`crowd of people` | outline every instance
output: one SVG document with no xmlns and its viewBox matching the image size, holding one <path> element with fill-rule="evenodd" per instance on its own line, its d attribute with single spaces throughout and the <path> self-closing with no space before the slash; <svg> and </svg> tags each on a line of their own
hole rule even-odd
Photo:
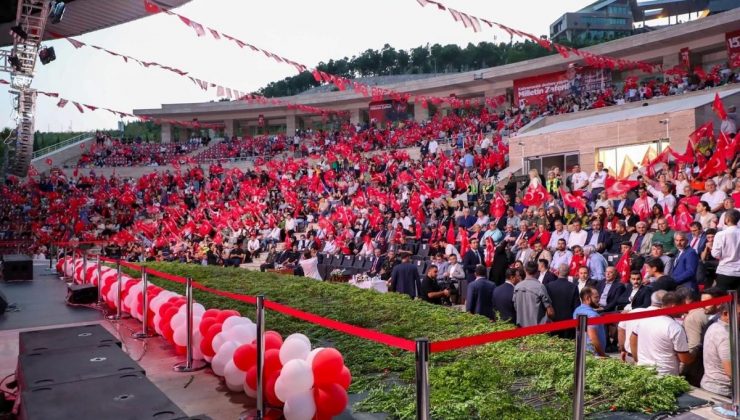
<svg viewBox="0 0 740 420">
<path fill-rule="evenodd" d="M 190 161 L 134 179 L 88 174 L 66 178 L 59 170 L 23 182 L 11 176 L 1 190 L 0 240 L 31 239 L 37 253 L 49 253 L 55 241 L 108 240 L 104 253 L 132 261 L 155 260 L 210 265 L 238 266 L 266 254 L 262 269 L 284 269 L 319 280 L 328 280 L 317 267 L 328 257 L 367 258 L 362 274 L 385 281 L 389 290 L 436 304 L 461 305 L 471 312 L 524 327 L 586 315 L 593 318 L 609 312 L 650 310 L 718 296 L 740 288 L 740 211 L 740 163 L 733 108 L 717 132 L 704 129 L 692 141 L 697 156 L 665 154 L 619 181 L 600 162 L 590 174 L 577 166 L 529 172 L 529 177 L 499 176 L 508 164 L 508 140 L 500 134 L 517 130 L 526 120 L 521 112 L 489 113 L 483 108 L 475 112 L 434 117 L 422 123 L 410 121 L 388 128 L 347 124 L 332 132 L 305 132 L 291 139 L 275 136 L 268 145 L 271 151 L 291 150 L 303 157 L 256 160 L 253 169 L 224 169 L 217 161 L 205 166 Z M 684 317 L 653 318 L 589 329 L 589 347 L 597 356 L 619 350 L 625 360 L 656 367 L 663 374 L 683 374 L 712 392 L 729 393 L 727 335 L 728 307 L 695 310 Z M 106 140 L 94 150 L 141 150 L 142 145 L 105 145 Z M 243 149 L 241 140 L 223 142 L 229 157 Z M 709 171 L 707 163 L 720 157 L 723 169 Z M 557 334 L 568 338 L 574 333 L 565 329 Z"/>
<path fill-rule="evenodd" d="M 145 140 L 140 137 L 130 138 L 116 138 L 98 131 L 95 136 L 95 143 L 82 153 L 77 163 L 77 168 L 110 167 L 151 166 L 155 167 L 169 164 L 202 147 L 207 147 L 211 140 L 209 137 L 193 137 L 185 141 L 173 143 L 162 143 Z"/>
</svg>

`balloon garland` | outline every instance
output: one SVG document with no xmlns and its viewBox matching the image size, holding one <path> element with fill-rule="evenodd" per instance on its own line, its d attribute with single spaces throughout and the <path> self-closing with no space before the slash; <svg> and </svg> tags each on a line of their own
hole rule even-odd
<svg viewBox="0 0 740 420">
<path fill-rule="evenodd" d="M 333 348 L 313 348 L 309 337 L 299 333 L 292 334 L 284 339 L 277 331 L 266 331 L 264 336 L 265 348 L 263 371 L 264 376 L 263 397 L 269 407 L 281 408 L 286 420 L 324 420 L 339 415 L 348 405 L 348 389 L 353 378 L 339 351 Z M 257 327 L 250 319 L 233 310 L 207 309 L 200 303 L 193 303 L 193 359 L 209 361 L 214 374 L 222 378 L 230 392 L 243 392 L 254 399 L 257 395 Z M 186 353 L 187 334 L 186 325 L 186 297 L 151 284 L 147 286 L 149 310 L 147 320 L 143 319 L 143 285 L 140 280 L 121 274 L 121 309 L 153 330 L 171 344 L 179 356 Z M 98 276 L 97 263 L 88 261 L 86 266 L 81 258 L 65 257 L 56 263 L 57 272 L 66 274 L 76 283 L 82 283 L 85 278 L 97 287 L 100 282 L 101 296 L 109 309 L 116 310 L 118 283 L 117 270 L 103 265 Z"/>
</svg>

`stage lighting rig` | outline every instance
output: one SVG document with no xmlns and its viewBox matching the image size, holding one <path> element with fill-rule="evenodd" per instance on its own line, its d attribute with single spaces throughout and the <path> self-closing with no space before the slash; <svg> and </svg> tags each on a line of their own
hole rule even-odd
<svg viewBox="0 0 740 420">
<path fill-rule="evenodd" d="M 22 69 L 22 65 L 20 59 L 16 56 L 18 55 L 12 55 L 8 57 L 8 61 L 16 72 L 20 72 Z"/>
<path fill-rule="evenodd" d="M 28 37 L 28 33 L 23 29 L 21 25 L 17 25 L 10 28 L 10 34 L 17 42 L 21 42 L 26 40 Z"/>
</svg>

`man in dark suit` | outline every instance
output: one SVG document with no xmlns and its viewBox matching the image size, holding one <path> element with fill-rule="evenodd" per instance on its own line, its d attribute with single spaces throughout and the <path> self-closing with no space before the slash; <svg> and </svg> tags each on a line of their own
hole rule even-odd
<svg viewBox="0 0 740 420">
<path fill-rule="evenodd" d="M 478 265 L 475 269 L 476 279 L 468 285 L 466 304 L 466 310 L 471 313 L 485 316 L 492 320 L 495 318 L 493 304 L 494 294 L 496 287 L 493 282 L 486 278 L 486 267 L 483 265 Z"/>
<path fill-rule="evenodd" d="M 410 262 L 411 253 L 402 250 L 401 255 L 401 263 L 394 267 L 391 274 L 391 278 L 388 285 L 389 287 L 389 291 L 392 291 L 408 295 L 412 299 L 417 297 L 421 288 L 420 285 L 420 276 L 417 267 Z"/>
<path fill-rule="evenodd" d="M 599 293 L 600 298 L 599 303 L 600 309 L 597 311 L 604 313 L 618 311 L 621 301 L 620 299 L 625 291 L 625 285 L 618 280 L 617 271 L 615 267 L 607 267 L 605 274 L 605 279 L 597 282 L 596 289 Z"/>
<path fill-rule="evenodd" d="M 484 256 L 484 250 L 478 246 L 478 239 L 471 239 L 470 241 L 469 248 L 462 257 L 462 265 L 465 272 L 465 281 L 460 282 L 460 289 L 459 291 L 461 299 L 467 297 L 467 285 L 475 279 L 475 266 L 485 263 Z"/>
<path fill-rule="evenodd" d="M 631 208 L 634 203 L 634 200 L 630 200 L 626 198 L 626 194 L 622 196 L 621 195 L 619 200 L 613 200 L 612 204 L 615 210 L 615 213 L 620 214 L 622 214 L 622 211 L 624 207 Z"/>
<path fill-rule="evenodd" d="M 502 241 L 495 247 L 493 262 L 489 272 L 489 279 L 497 286 L 498 286 L 504 283 L 506 279 L 506 271 L 510 263 L 509 260 L 509 254 L 507 251 L 508 242 Z"/>
<path fill-rule="evenodd" d="M 529 224 L 525 219 L 520 222 L 519 230 L 514 232 L 515 238 L 514 244 L 518 244 L 521 240 L 525 240 L 528 242 L 535 234 L 535 232 L 529 228 Z"/>
<path fill-rule="evenodd" d="M 516 313 L 513 302 L 513 297 L 515 285 L 522 279 L 517 269 L 510 268 L 506 272 L 506 281 L 501 285 L 496 287 L 493 293 L 493 303 L 494 309 L 499 315 L 501 321 L 509 322 L 513 324 L 516 320 Z"/>
<path fill-rule="evenodd" d="M 597 220 L 592 221 L 591 226 L 592 228 L 587 234 L 585 245 L 591 245 L 595 246 L 597 252 L 603 252 L 611 247 L 611 235 L 606 231 L 602 229 L 601 222 L 598 218 Z"/>
<path fill-rule="evenodd" d="M 624 310 L 631 310 L 637 308 L 647 308 L 651 303 L 651 297 L 653 290 L 650 285 L 644 285 L 640 271 L 635 270 L 630 273 L 630 281 L 619 300 L 620 300 L 620 305 L 625 305 Z"/>
<path fill-rule="evenodd" d="M 536 262 L 538 263 L 539 276 L 539 280 L 543 285 L 547 285 L 549 283 L 554 281 L 558 278 L 555 274 L 551 272 L 549 268 L 549 264 L 548 260 L 544 259 L 540 259 Z M 570 314 L 572 315 L 572 310 Z"/>
<path fill-rule="evenodd" d="M 384 265 L 387 258 L 381 254 L 381 250 L 378 248 L 374 248 L 374 255 L 371 260 L 371 266 L 367 272 L 368 276 L 373 277 L 379 275 L 380 271 Z"/>
<path fill-rule="evenodd" d="M 573 312 L 580 304 L 580 300 L 577 286 L 568 280 L 569 266 L 562 263 L 558 268 L 558 276 L 554 281 L 548 282 L 545 286 L 548 293 L 551 299 L 554 311 L 553 321 L 559 321 L 572 319 Z M 571 339 L 575 337 L 575 330 L 571 329 L 565 329 L 553 333 L 558 337 Z"/>
<path fill-rule="evenodd" d="M 677 254 L 674 260 L 671 274 L 676 286 L 685 285 L 693 290 L 697 290 L 697 284 L 696 275 L 698 267 L 699 259 L 698 255 L 694 249 L 688 246 L 687 234 L 684 232 L 675 232 L 674 237 L 674 242 L 677 249 Z"/>
<path fill-rule="evenodd" d="M 703 231 L 702 226 L 699 222 L 693 222 L 690 226 L 690 232 L 687 238 L 688 242 L 688 246 L 694 249 L 699 256 L 706 246 L 707 240 L 706 235 Z"/>
</svg>

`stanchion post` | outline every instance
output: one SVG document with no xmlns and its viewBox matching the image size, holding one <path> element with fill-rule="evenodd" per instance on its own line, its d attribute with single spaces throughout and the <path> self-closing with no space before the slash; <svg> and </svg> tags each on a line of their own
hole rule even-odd
<svg viewBox="0 0 740 420">
<path fill-rule="evenodd" d="M 257 295 L 256 310 L 256 336 L 257 358 L 256 369 L 257 371 L 256 408 L 245 411 L 240 415 L 239 420 L 262 420 L 265 415 L 265 407 L 263 394 L 264 382 L 264 360 L 265 346 L 264 337 L 265 329 L 264 306 L 264 294 Z"/>
<path fill-rule="evenodd" d="M 152 337 L 148 330 L 148 293 L 147 289 L 148 285 L 148 274 L 145 267 L 141 267 L 142 291 L 142 331 L 138 333 L 132 333 L 132 337 L 139 339 L 143 339 Z"/>
<path fill-rule="evenodd" d="M 588 322 L 588 317 L 585 315 L 579 315 L 577 319 L 578 325 L 576 340 L 575 365 L 574 370 L 574 387 L 573 410 L 573 420 L 584 420 L 584 404 L 586 356 L 586 345 Z"/>
<path fill-rule="evenodd" d="M 68 261 L 67 256 L 67 251 L 66 247 L 63 247 L 62 250 L 63 265 L 62 270 L 63 270 L 62 277 L 63 279 L 66 278 L 67 274 Z"/>
<path fill-rule="evenodd" d="M 108 320 L 120 320 L 122 317 L 121 297 L 122 293 L 122 273 L 121 269 L 120 260 L 117 260 L 116 264 L 117 276 L 117 283 L 116 306 L 116 314 L 108 316 Z"/>
<path fill-rule="evenodd" d="M 429 355 L 430 347 L 428 338 L 418 338 L 416 342 L 415 361 L 416 359 L 416 416 L 417 420 L 430 420 L 430 391 L 428 374 L 429 364 Z"/>
<path fill-rule="evenodd" d="M 740 419 L 740 357 L 737 352 L 740 351 L 740 335 L 738 332 L 738 294 L 736 290 L 731 290 L 729 293 L 731 298 L 730 302 L 729 321 L 730 354 L 731 360 L 731 394 L 732 402 L 728 404 L 724 404 L 713 407 L 713 413 L 725 418 L 732 419 Z"/>
<path fill-rule="evenodd" d="M 101 278 L 102 270 L 101 255 L 98 255 L 97 260 L 97 281 L 98 299 L 98 303 L 101 304 L 103 303 L 103 298 L 101 290 L 102 290 L 102 280 Z"/>
<path fill-rule="evenodd" d="M 186 361 L 175 365 L 173 369 L 178 372 L 191 372 L 202 369 L 207 365 L 202 361 L 193 361 L 193 354 L 193 299 L 192 278 L 187 276 L 186 281 L 186 333 L 187 337 L 186 344 Z"/>
<path fill-rule="evenodd" d="M 50 244 L 49 247 L 49 270 L 52 271 L 53 269 L 54 250 L 54 248 L 53 244 Z"/>
<path fill-rule="evenodd" d="M 87 263 L 88 259 L 87 252 L 86 250 L 83 250 L 83 263 L 82 278 L 81 283 L 83 284 L 87 284 Z"/>
</svg>

